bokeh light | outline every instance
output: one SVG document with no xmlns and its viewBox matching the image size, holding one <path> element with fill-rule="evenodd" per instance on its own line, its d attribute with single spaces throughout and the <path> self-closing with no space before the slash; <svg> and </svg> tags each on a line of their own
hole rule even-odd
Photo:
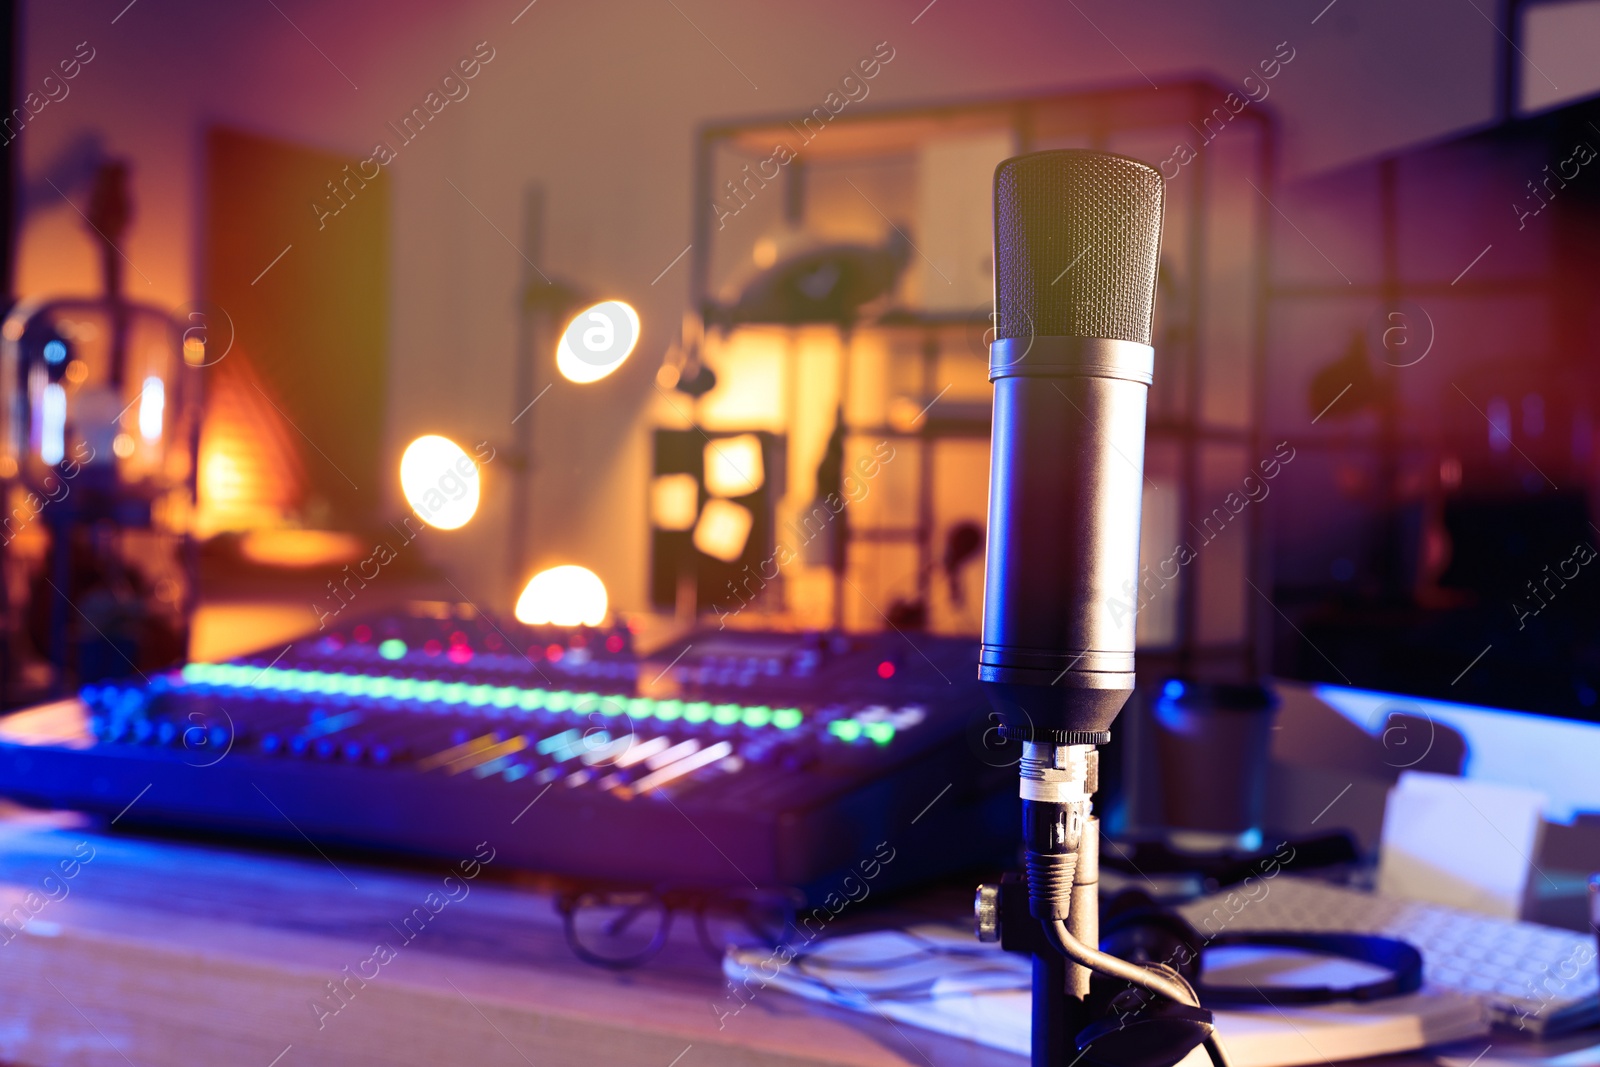
<svg viewBox="0 0 1600 1067">
<path fill-rule="evenodd" d="M 476 512 L 480 498 L 478 467 L 467 452 L 448 438 L 437 435 L 426 435 L 416 439 L 405 449 L 400 464 L 400 481 L 407 502 L 424 522 L 439 529 L 456 529 L 466 524 Z"/>
<path fill-rule="evenodd" d="M 743 434 L 708 441 L 704 448 L 703 459 L 707 491 L 713 495 L 728 498 L 745 496 L 759 490 L 764 482 L 764 466 L 761 440 L 756 434 Z"/>
<path fill-rule="evenodd" d="M 514 614 L 518 621 L 528 625 L 599 626 L 604 622 L 608 608 L 608 595 L 602 580 L 589 569 L 576 565 L 560 565 L 538 573 L 530 580 L 517 601 Z"/>
<path fill-rule="evenodd" d="M 566 327 L 557 346 L 556 361 L 559 372 L 570 381 L 582 384 L 600 380 L 615 371 L 627 358 L 636 346 L 640 331 L 640 320 L 635 310 L 625 302 L 613 300 L 596 304 L 580 312 Z"/>
</svg>

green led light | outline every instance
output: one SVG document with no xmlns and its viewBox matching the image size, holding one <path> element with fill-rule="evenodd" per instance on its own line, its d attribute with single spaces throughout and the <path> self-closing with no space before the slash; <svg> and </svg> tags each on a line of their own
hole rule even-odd
<svg viewBox="0 0 1600 1067">
<path fill-rule="evenodd" d="M 706 702 L 692 702 L 683 706 L 683 718 L 686 722 L 695 723 L 703 723 L 712 717 L 712 706 Z"/>
<path fill-rule="evenodd" d="M 766 706 L 754 706 L 743 709 L 742 721 L 746 725 L 753 728 L 764 727 L 772 721 L 772 710 Z"/>
<path fill-rule="evenodd" d="M 544 706 L 546 694 L 543 689 L 521 690 L 518 705 L 523 710 L 532 711 Z"/>
<path fill-rule="evenodd" d="M 492 690 L 491 697 L 492 706 L 503 709 L 514 707 L 522 690 L 512 687 L 500 687 Z"/>
<path fill-rule="evenodd" d="M 781 708 L 773 712 L 772 723 L 780 729 L 788 730 L 798 728 L 803 720 L 802 712 L 797 708 Z"/>
<path fill-rule="evenodd" d="M 392 688 L 392 695 L 399 700 L 410 700 L 417 699 L 419 692 L 419 683 L 412 679 L 395 679 Z"/>
<path fill-rule="evenodd" d="M 740 720 L 743 709 L 738 704 L 724 704 L 716 706 L 713 710 L 712 715 L 713 721 L 720 725 L 731 725 L 736 723 Z"/>
<path fill-rule="evenodd" d="M 407 646 L 405 642 L 396 638 L 390 638 L 381 642 L 378 647 L 379 656 L 390 661 L 401 659 L 407 652 Z"/>
<path fill-rule="evenodd" d="M 482 706 L 488 703 L 495 688 L 487 685 L 477 685 L 468 687 L 465 697 L 465 702 L 472 707 Z"/>
<path fill-rule="evenodd" d="M 206 664 L 191 663 L 184 666 L 180 673 L 185 682 L 193 684 L 202 682 L 204 678 Z"/>
<path fill-rule="evenodd" d="M 580 714 L 592 715 L 603 712 L 600 695 L 590 692 L 585 692 L 573 695 L 573 710 Z"/>
<path fill-rule="evenodd" d="M 613 717 L 622 715 L 626 709 L 626 699 L 614 696 L 597 697 L 598 709 L 602 716 Z"/>
<path fill-rule="evenodd" d="M 572 695 L 569 691 L 556 690 L 547 694 L 545 700 L 545 707 L 552 712 L 565 712 L 572 707 Z"/>
<path fill-rule="evenodd" d="M 374 694 L 376 680 L 368 676 L 345 676 L 344 684 L 346 692 L 356 696 L 370 696 Z"/>
<path fill-rule="evenodd" d="M 865 725 L 864 730 L 867 737 L 880 746 L 889 744 L 895 734 L 895 728 L 892 723 L 884 722 L 874 722 Z"/>
<path fill-rule="evenodd" d="M 832 721 L 828 727 L 829 732 L 843 741 L 849 743 L 857 741 L 862 735 L 862 724 L 853 720 L 846 720 Z"/>
<path fill-rule="evenodd" d="M 662 700 L 655 703 L 655 714 L 658 719 L 664 721 L 673 721 L 684 715 L 684 706 L 682 702 L 677 700 Z"/>
<path fill-rule="evenodd" d="M 444 695 L 444 684 L 436 680 L 426 680 L 418 684 L 417 699 L 424 702 L 434 702 L 442 700 Z"/>
<path fill-rule="evenodd" d="M 373 679 L 369 688 L 370 693 L 374 698 L 385 699 L 393 697 L 401 680 L 384 676 L 378 676 Z"/>
<path fill-rule="evenodd" d="M 454 704 L 460 704 L 465 702 L 468 688 L 463 682 L 445 683 L 441 698 L 446 702 Z"/>
<path fill-rule="evenodd" d="M 627 709 L 630 716 L 636 718 L 651 718 L 655 711 L 655 702 L 649 698 L 635 697 L 628 701 Z"/>
</svg>

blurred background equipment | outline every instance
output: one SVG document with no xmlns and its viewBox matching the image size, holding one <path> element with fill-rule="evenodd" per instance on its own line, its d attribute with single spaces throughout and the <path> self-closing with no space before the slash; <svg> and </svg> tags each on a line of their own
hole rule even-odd
<svg viewBox="0 0 1600 1067">
<path fill-rule="evenodd" d="M 689 256 L 691 316 L 662 376 L 674 382 L 692 367 L 697 393 L 654 404 L 655 425 L 691 434 L 767 432 L 784 440 L 785 474 L 751 528 L 777 530 L 775 543 L 724 576 L 715 558 L 664 551 L 662 527 L 653 531 L 649 591 L 655 608 L 688 611 L 684 590 L 697 590 L 692 613 L 742 611 L 805 625 L 864 629 L 892 625 L 943 634 L 977 632 L 979 598 L 938 577 L 945 545 L 985 514 L 989 421 L 986 363 L 992 293 L 992 174 L 996 162 L 1019 151 L 1081 147 L 1161 161 L 1195 135 L 1190 123 L 1222 106 L 1228 88 L 1192 80 L 1156 91 L 1146 86 L 843 113 L 773 172 L 774 145 L 800 146 L 794 126 L 779 120 L 712 124 L 699 133 L 693 196 L 696 224 Z M 1270 208 L 1250 186 L 1272 191 L 1274 119 L 1266 108 L 1247 108 L 1194 159 L 1167 173 L 1169 232 L 1160 270 L 1155 375 L 1147 449 L 1144 539 L 1152 572 L 1270 450 L 1260 437 Z M 1265 662 L 1263 605 L 1249 583 L 1265 589 L 1271 574 L 1258 510 L 1239 519 L 1189 564 L 1137 591 L 1139 637 L 1153 676 L 1253 677 Z M 678 581 L 692 563 L 720 577 L 714 582 Z M 767 553 L 786 561 L 748 580 Z M 654 477 L 682 470 L 662 465 L 659 448 Z M 833 494 L 848 506 L 818 509 Z"/>
<path fill-rule="evenodd" d="M 1161 776 L 1162 822 L 1171 845 L 1190 854 L 1257 852 L 1265 843 L 1264 832 L 1273 717 L 1278 699 L 1267 686 L 1167 680 L 1155 704 L 1153 717 Z"/>
<path fill-rule="evenodd" d="M 1008 752 L 975 741 L 976 656 L 968 640 L 928 638 L 925 658 L 909 654 L 897 635 L 702 630 L 641 656 L 627 627 L 607 623 L 605 593 L 594 574 L 568 565 L 535 576 L 520 601 L 517 623 L 481 615 L 469 606 L 427 602 L 330 628 L 280 651 L 150 673 L 149 679 L 95 684 L 0 737 L 0 793 L 30 802 L 115 815 L 146 785 L 144 802 L 117 820 L 128 828 L 220 832 L 258 841 L 304 842 L 394 856 L 453 860 L 472 853 L 488 820 L 517 824 L 518 834 L 497 841 L 502 864 L 641 888 L 664 882 L 710 890 L 799 887 L 817 907 L 860 858 L 887 849 L 898 857 L 874 886 L 888 889 L 1003 861 L 1019 829 L 1006 794 Z"/>
<path fill-rule="evenodd" d="M 14 703 L 62 693 L 106 677 L 168 668 L 184 659 L 197 592 L 193 530 L 195 512 L 201 366 L 220 353 L 211 351 L 208 326 L 222 332 L 222 323 L 178 322 L 160 308 L 128 300 L 123 293 L 123 242 L 133 213 L 130 168 L 121 161 L 107 161 L 95 174 L 85 227 L 100 252 L 102 297 L 27 300 L 13 307 L 0 326 L 0 495 L 5 508 L 0 597 L 6 605 L 2 701 Z"/>
</svg>

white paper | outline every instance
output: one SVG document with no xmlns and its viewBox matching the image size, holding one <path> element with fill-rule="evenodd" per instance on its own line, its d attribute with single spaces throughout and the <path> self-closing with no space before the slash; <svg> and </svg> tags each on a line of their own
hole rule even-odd
<svg viewBox="0 0 1600 1067">
<path fill-rule="evenodd" d="M 1545 795 L 1535 790 L 1406 770 L 1389 794 L 1383 826 L 1377 887 L 1380 894 L 1451 906 L 1506 920 L 1516 920 L 1524 914 L 1542 836 Z"/>
</svg>

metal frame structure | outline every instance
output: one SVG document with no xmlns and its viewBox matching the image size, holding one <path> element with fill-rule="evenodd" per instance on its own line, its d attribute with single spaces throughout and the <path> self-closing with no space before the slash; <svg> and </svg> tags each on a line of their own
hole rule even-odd
<svg viewBox="0 0 1600 1067">
<path fill-rule="evenodd" d="M 822 165 L 909 154 L 930 137 L 983 129 L 1009 128 L 1020 152 L 1047 148 L 1068 140 L 1088 148 L 1115 150 L 1114 140 L 1129 133 L 1157 135 L 1165 128 L 1190 141 L 1209 132 L 1208 120 L 1229 100 L 1230 89 L 1210 80 L 1194 79 L 1154 89 L 1144 86 L 1053 92 L 1023 97 L 886 109 L 848 109 L 833 118 L 826 138 L 804 148 L 784 167 L 783 212 L 790 223 L 804 219 L 809 172 Z M 1168 229 L 1185 226 L 1182 275 L 1187 279 L 1179 353 L 1168 352 L 1168 366 L 1176 356 L 1184 391 L 1178 413 L 1153 409 L 1147 443 L 1170 442 L 1180 449 L 1179 508 L 1184 529 L 1201 522 L 1212 502 L 1202 497 L 1202 450 L 1213 445 L 1243 446 L 1251 458 L 1262 453 L 1264 381 L 1277 135 L 1275 118 L 1261 106 L 1246 106 L 1235 114 L 1253 133 L 1249 183 L 1254 187 L 1250 246 L 1248 374 L 1249 416 L 1245 426 L 1207 426 L 1200 414 L 1207 359 L 1204 330 L 1208 301 L 1208 259 L 1218 228 L 1209 201 L 1216 187 L 1213 152 L 1202 149 L 1181 171 L 1192 173 L 1185 196 L 1168 201 Z M 711 307 L 717 222 L 713 201 L 718 180 L 717 159 L 723 151 L 769 152 L 775 138 L 793 140 L 795 115 L 705 125 L 695 137 L 690 300 L 703 314 Z M 1265 667 L 1269 621 L 1256 593 L 1245 592 L 1246 616 L 1243 640 L 1217 645 L 1201 641 L 1197 584 L 1192 575 L 1180 587 L 1175 641 L 1140 654 L 1148 673 L 1220 673 L 1249 677 Z M 914 528 L 855 529 L 853 540 L 914 540 L 923 584 L 933 555 L 933 517 L 929 491 L 934 481 L 933 449 L 924 447 L 919 480 L 923 490 Z M 974 328 L 969 317 L 895 311 L 878 322 L 861 322 L 855 330 L 920 328 L 924 353 L 935 349 L 942 330 Z M 1247 579 L 1258 591 L 1271 588 L 1261 508 L 1248 515 Z M 909 433 L 876 426 L 849 429 L 922 440 L 987 436 L 987 425 L 940 425 L 930 419 Z"/>
</svg>

